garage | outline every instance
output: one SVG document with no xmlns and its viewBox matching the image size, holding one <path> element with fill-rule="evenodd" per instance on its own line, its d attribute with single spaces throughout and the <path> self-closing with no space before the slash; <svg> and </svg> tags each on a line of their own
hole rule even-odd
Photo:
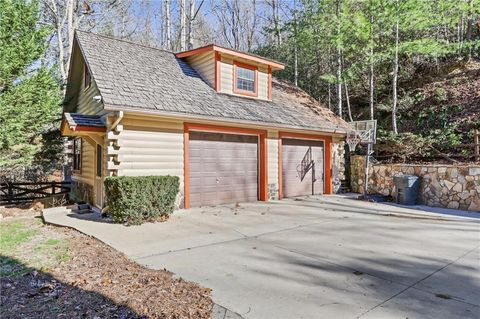
<svg viewBox="0 0 480 319">
<path fill-rule="evenodd" d="M 258 136 L 191 131 L 189 135 L 189 183 L 190 207 L 209 206 L 231 203 L 258 201 L 258 195 Z"/>
<path fill-rule="evenodd" d="M 315 140 L 290 139 L 286 138 L 282 140 L 281 160 L 282 162 L 282 189 L 283 197 L 290 197 L 301 196 L 324 193 L 324 141 Z"/>
</svg>

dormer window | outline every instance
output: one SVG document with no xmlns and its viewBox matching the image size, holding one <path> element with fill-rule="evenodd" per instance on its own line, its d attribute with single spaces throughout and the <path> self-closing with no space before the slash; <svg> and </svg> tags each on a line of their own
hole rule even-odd
<svg viewBox="0 0 480 319">
<path fill-rule="evenodd" d="M 256 55 L 211 44 L 206 46 L 191 50 L 177 53 L 176 57 L 184 60 L 197 71 L 201 78 L 217 92 L 239 96 L 245 96 L 263 100 L 272 101 L 272 71 L 285 70 L 285 66 L 281 63 L 273 60 L 260 57 Z"/>
<path fill-rule="evenodd" d="M 244 64 L 236 62 L 234 62 L 234 85 L 233 92 L 239 94 L 253 96 L 258 96 L 258 69 L 257 67 Z"/>
</svg>

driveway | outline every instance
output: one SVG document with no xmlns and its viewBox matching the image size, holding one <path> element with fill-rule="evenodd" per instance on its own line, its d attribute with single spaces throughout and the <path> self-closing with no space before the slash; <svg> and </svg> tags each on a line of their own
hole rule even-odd
<svg viewBox="0 0 480 319">
<path fill-rule="evenodd" d="M 317 196 L 298 200 L 287 200 L 264 203 L 253 203 L 176 211 L 168 222 L 129 227 L 102 222 L 94 215 L 72 215 L 64 209 L 48 209 L 43 213 L 47 222 L 69 226 L 94 236 L 126 254 L 137 262 L 156 269 L 167 269 L 186 279 L 213 289 L 213 301 L 231 311 L 225 314 L 225 309 L 216 307 L 216 318 L 232 318 L 240 316 L 247 318 L 478 318 L 480 313 L 480 215 L 471 213 L 464 217 L 437 214 L 416 209 L 410 209 L 384 204 L 362 202 L 338 196 Z"/>
</svg>

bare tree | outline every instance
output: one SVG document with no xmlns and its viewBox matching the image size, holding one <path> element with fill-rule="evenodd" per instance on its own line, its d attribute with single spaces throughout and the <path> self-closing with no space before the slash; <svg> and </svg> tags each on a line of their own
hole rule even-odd
<svg viewBox="0 0 480 319">
<path fill-rule="evenodd" d="M 273 31 L 275 42 L 277 46 L 280 46 L 282 42 L 281 40 L 280 23 L 280 7 L 279 0 L 266 0 L 267 5 L 270 7 L 271 11 L 271 27 Z"/>
<path fill-rule="evenodd" d="M 216 23 L 218 27 L 219 34 L 218 35 L 220 41 L 232 48 L 249 51 L 252 49 L 255 43 L 259 27 L 258 22 L 259 18 L 257 8 L 257 0 L 224 0 L 220 1 L 216 0 L 212 0 L 211 5 L 211 9 L 212 13 L 216 19 Z"/>
<path fill-rule="evenodd" d="M 189 50 L 193 48 L 193 28 L 195 16 L 195 0 L 190 0 L 189 3 L 189 11 L 188 22 L 187 47 Z"/>
<path fill-rule="evenodd" d="M 62 80 L 65 82 L 67 78 L 68 67 L 70 62 L 70 49 L 73 42 L 74 31 L 78 26 L 80 22 L 84 17 L 84 15 L 80 15 L 80 9 L 79 11 L 78 1 L 74 0 L 61 1 L 59 0 L 48 0 L 44 2 L 44 4 L 48 11 L 48 15 L 53 21 L 55 28 L 56 41 L 57 43 L 56 49 L 58 53 L 58 64 Z M 92 11 L 87 2 L 86 13 Z"/>
<path fill-rule="evenodd" d="M 165 0 L 165 9 L 164 13 L 165 17 L 165 21 L 166 27 L 165 25 L 166 39 L 166 47 L 168 50 L 172 50 L 171 39 L 171 0 Z"/>
<path fill-rule="evenodd" d="M 64 83 L 66 82 L 70 60 L 70 54 L 76 28 L 77 29 L 83 29 L 91 30 L 102 24 L 105 25 L 114 19 L 118 18 L 118 15 L 112 15 L 113 9 L 118 10 L 120 7 L 129 5 L 131 1 L 127 0 L 121 2 L 114 0 L 107 2 L 99 0 L 98 1 L 76 0 L 42 0 L 41 5 L 44 10 L 43 18 L 45 23 L 51 23 L 55 29 L 54 35 L 50 40 L 50 49 L 52 50 L 54 62 L 58 65 L 61 77 Z"/>
<path fill-rule="evenodd" d="M 185 51 L 186 45 L 186 0 L 181 0 L 180 7 L 180 49 L 181 51 Z"/>
</svg>

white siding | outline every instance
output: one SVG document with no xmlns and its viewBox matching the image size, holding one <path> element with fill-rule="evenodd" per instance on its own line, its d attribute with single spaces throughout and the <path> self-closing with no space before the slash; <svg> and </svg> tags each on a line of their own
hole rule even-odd
<svg viewBox="0 0 480 319">
<path fill-rule="evenodd" d="M 90 87 L 85 90 L 84 81 L 84 69 L 85 65 L 82 60 L 82 68 L 81 75 L 79 75 L 81 78 L 77 104 L 76 111 L 78 113 L 93 115 L 97 114 L 102 115 L 106 113 L 101 102 L 98 102 L 93 99 L 94 96 L 99 96 L 100 93 L 94 80 L 92 76 Z"/>
<path fill-rule="evenodd" d="M 170 122 L 159 120 L 153 120 L 147 117 L 141 117 L 135 118 L 126 116 L 122 121 L 123 129 L 118 135 L 116 144 L 119 148 L 117 159 L 119 163 L 118 170 L 118 176 L 172 175 L 180 177 L 180 191 L 183 195 L 183 177 L 184 173 L 183 160 L 183 126 L 182 122 Z"/>
<path fill-rule="evenodd" d="M 187 62 L 197 71 L 204 81 L 208 83 L 210 86 L 214 87 L 215 77 L 215 61 L 213 52 L 209 52 L 201 54 L 192 56 L 187 58 Z"/>
<path fill-rule="evenodd" d="M 73 180 L 88 184 L 94 186 L 95 162 L 95 148 L 88 142 L 84 139 L 82 139 L 81 174 L 74 173 L 72 177 Z"/>
<path fill-rule="evenodd" d="M 268 134 L 267 144 L 268 154 L 268 184 L 278 184 L 278 154 L 278 131 L 269 131 Z"/>
<path fill-rule="evenodd" d="M 268 98 L 268 69 L 264 67 L 259 67 L 258 72 L 258 98 L 261 99 L 267 100 Z"/>
<path fill-rule="evenodd" d="M 222 56 L 220 66 L 220 92 L 226 93 L 228 94 L 232 94 L 233 84 L 233 60 Z"/>
<path fill-rule="evenodd" d="M 233 59 L 229 57 L 222 56 L 220 66 L 220 73 L 221 79 L 220 92 L 229 94 L 238 95 L 233 92 L 233 86 L 234 82 L 233 75 L 234 74 L 233 67 Z M 268 68 L 262 65 L 258 67 L 258 97 L 256 98 L 267 100 L 268 98 Z M 240 62 L 245 63 L 243 60 Z"/>
</svg>

